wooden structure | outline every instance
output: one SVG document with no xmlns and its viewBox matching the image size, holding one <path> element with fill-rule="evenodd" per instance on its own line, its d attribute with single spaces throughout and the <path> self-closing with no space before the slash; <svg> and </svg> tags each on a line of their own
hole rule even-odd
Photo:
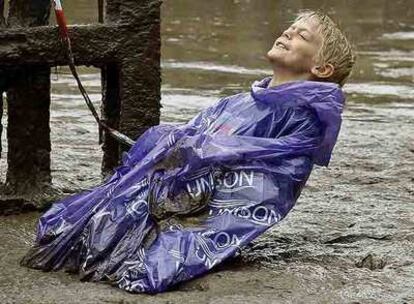
<svg viewBox="0 0 414 304">
<path fill-rule="evenodd" d="M 52 66 L 66 65 L 66 54 L 58 38 L 58 27 L 48 25 L 51 8 L 50 0 L 10 0 L 9 12 L 7 17 L 0 16 L 0 92 L 6 92 L 8 107 L 8 126 L 7 130 L 8 150 L 8 158 L 7 187 L 15 193 L 26 193 L 35 191 L 51 182 L 50 159 L 51 149 L 49 119 L 50 95 L 50 70 Z M 99 67 L 102 72 L 102 118 L 108 125 L 135 139 L 148 128 L 159 123 L 160 105 L 160 0 L 106 0 L 104 23 L 69 27 L 69 34 L 71 38 L 76 64 Z M 103 170 L 108 170 L 117 165 L 122 148 L 111 138 L 104 136 Z M 0 0 L 0 8 L 3 13 L 3 0 Z M 0 110 L 3 102 L 0 98 Z"/>
</svg>

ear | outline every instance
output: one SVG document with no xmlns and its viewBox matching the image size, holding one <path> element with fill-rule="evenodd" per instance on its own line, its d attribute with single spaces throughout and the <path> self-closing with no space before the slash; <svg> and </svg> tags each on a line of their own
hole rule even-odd
<svg viewBox="0 0 414 304">
<path fill-rule="evenodd" d="M 311 72 L 312 74 L 318 78 L 329 78 L 334 73 L 334 69 L 335 70 L 333 65 L 329 63 L 326 64 L 312 67 Z"/>
</svg>

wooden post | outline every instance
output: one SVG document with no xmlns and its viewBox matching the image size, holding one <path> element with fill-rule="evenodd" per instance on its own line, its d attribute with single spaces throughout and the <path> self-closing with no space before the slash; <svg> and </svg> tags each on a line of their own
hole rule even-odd
<svg viewBox="0 0 414 304">
<path fill-rule="evenodd" d="M 4 27 L 5 25 L 4 10 L 4 0 L 0 0 L 0 27 Z"/>
<path fill-rule="evenodd" d="M 3 111 L 3 105 L 4 107 L 3 100 L 3 93 L 6 89 L 6 82 L 5 71 L 0 69 L 0 160 L 2 157 L 2 139 L 3 127 L 2 123 Z M 1 28 L 5 27 L 4 10 L 4 0 L 0 0 L 0 28 Z"/>
<path fill-rule="evenodd" d="M 103 23 L 104 21 L 104 0 L 98 0 L 98 21 L 99 23 Z"/>
<path fill-rule="evenodd" d="M 26 193 L 50 183 L 51 179 L 50 170 L 50 149 L 51 151 L 49 120 L 50 92 L 50 67 L 41 65 L 23 65 L 16 69 L 7 91 L 8 113 L 8 126 L 7 130 L 8 142 L 8 168 L 6 184 L 19 193 Z M 50 11 L 50 2 L 43 0 L 12 0 L 10 4 L 8 27 L 38 26 L 47 24 Z"/>
<path fill-rule="evenodd" d="M 160 21 L 160 1 L 114 0 L 107 0 L 107 23 L 116 20 L 129 23 L 131 27 L 129 39 L 125 40 L 118 54 L 120 65 L 107 65 L 102 75 L 104 96 L 103 103 L 103 115 L 109 126 L 118 129 L 123 133 L 134 139 L 138 138 L 143 132 L 151 126 L 159 124 L 160 110 Z M 105 136 L 103 145 L 104 155 L 102 164 L 103 172 L 108 171 L 119 164 L 120 154 L 128 148 L 121 146 L 109 136 Z M 139 24 L 137 21 L 147 18 L 153 22 L 146 24 Z"/>
<path fill-rule="evenodd" d="M 121 104 L 119 88 L 120 90 L 120 75 L 118 66 L 115 64 L 109 64 L 102 68 L 101 74 L 103 97 L 103 101 L 101 111 L 103 120 L 105 121 L 107 125 L 115 129 L 119 129 L 120 109 L 120 102 Z M 104 151 L 102 162 L 102 170 L 105 174 L 110 172 L 110 171 L 119 164 L 120 153 L 120 148 L 118 142 L 106 133 L 104 133 L 102 150 Z"/>
<path fill-rule="evenodd" d="M 160 63 L 160 1 L 147 1 L 126 0 L 122 1 L 120 17 L 121 22 L 132 20 L 132 24 L 137 27 L 136 21 L 146 17 L 154 22 L 140 26 L 140 32 L 136 31 L 131 32 L 131 39 L 125 42 L 120 54 L 121 74 L 120 76 L 122 80 L 120 91 L 121 98 L 120 131 L 133 138 L 137 138 L 150 126 L 159 124 L 160 110 L 160 71 L 159 67 Z M 138 51 L 139 45 L 146 45 Z"/>
<path fill-rule="evenodd" d="M 2 138 L 3 128 L 2 124 L 3 110 L 3 91 L 4 93 L 3 88 L 0 87 L 0 160 L 2 157 Z"/>
<path fill-rule="evenodd" d="M 106 10 L 105 18 L 105 22 L 108 23 L 114 23 L 119 22 L 120 12 L 120 8 L 122 0 L 107 0 L 106 3 L 106 7 L 105 12 Z"/>
<path fill-rule="evenodd" d="M 49 131 L 50 79 L 50 67 L 67 64 L 67 58 L 63 47 L 58 38 L 58 30 L 56 26 L 39 26 L 46 24 L 50 13 L 50 0 L 11 0 L 7 27 L 0 29 L 0 91 L 3 87 L 7 89 L 9 112 L 8 137 L 9 145 L 7 182 L 17 194 L 33 193 L 33 188 L 50 182 L 50 144 Z M 91 65 L 102 69 L 102 116 L 108 125 L 117 129 L 134 139 L 141 135 L 148 128 L 159 123 L 160 107 L 160 0 L 106 0 L 104 22 L 88 25 L 68 26 L 76 65 Z M 127 147 L 122 147 L 109 136 L 103 135 L 103 155 L 102 169 L 107 171 L 118 165 L 120 154 Z"/>
</svg>

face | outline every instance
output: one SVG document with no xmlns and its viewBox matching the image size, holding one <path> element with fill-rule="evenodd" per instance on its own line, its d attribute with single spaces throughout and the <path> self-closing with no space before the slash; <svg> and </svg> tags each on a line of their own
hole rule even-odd
<svg viewBox="0 0 414 304">
<path fill-rule="evenodd" d="M 294 73 L 302 74 L 311 72 L 312 67 L 317 66 L 316 58 L 322 44 L 322 39 L 321 35 L 318 31 L 319 24 L 315 18 L 310 18 L 306 20 L 304 19 L 299 20 L 286 29 L 279 38 L 277 38 L 271 50 L 267 53 L 267 57 L 274 66 L 281 67 L 289 70 Z"/>
</svg>

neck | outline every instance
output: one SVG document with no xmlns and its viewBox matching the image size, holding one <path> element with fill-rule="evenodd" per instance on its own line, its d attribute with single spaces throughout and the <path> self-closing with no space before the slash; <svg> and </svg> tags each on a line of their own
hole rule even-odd
<svg viewBox="0 0 414 304">
<path fill-rule="evenodd" d="M 293 73 L 293 72 L 285 70 L 274 69 L 273 72 L 273 76 L 268 86 L 268 88 L 280 85 L 286 83 L 294 81 L 309 80 L 309 77 L 310 78 L 308 73 L 302 74 Z"/>
</svg>

